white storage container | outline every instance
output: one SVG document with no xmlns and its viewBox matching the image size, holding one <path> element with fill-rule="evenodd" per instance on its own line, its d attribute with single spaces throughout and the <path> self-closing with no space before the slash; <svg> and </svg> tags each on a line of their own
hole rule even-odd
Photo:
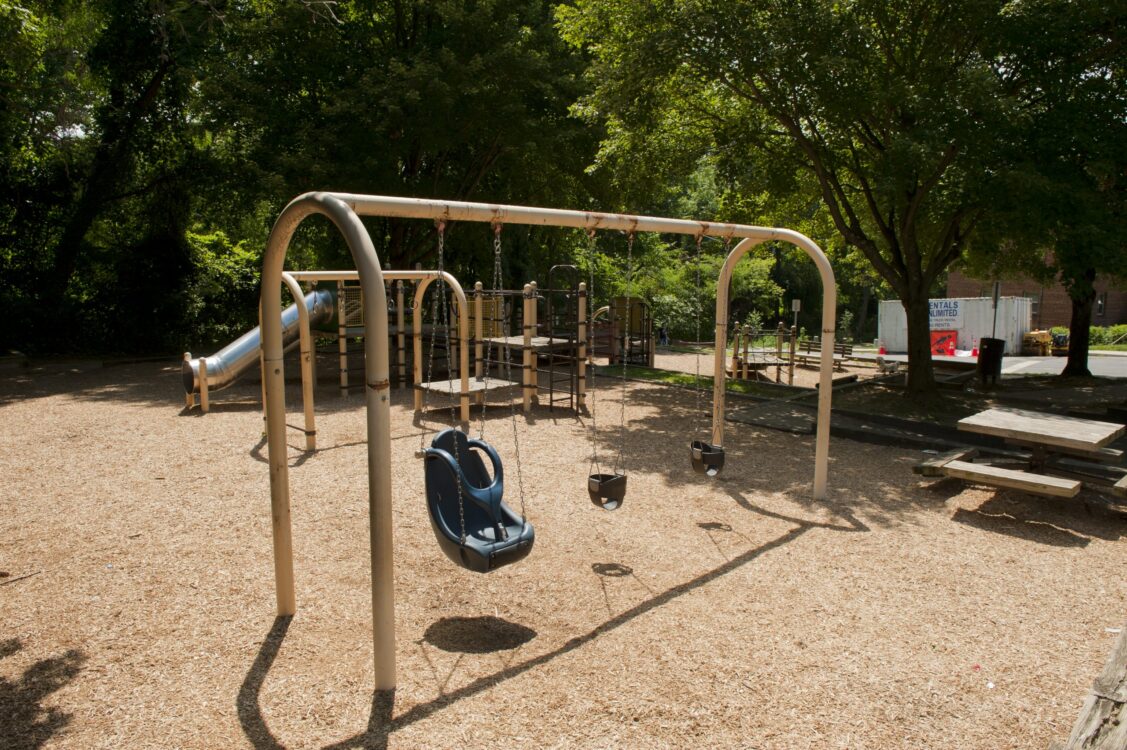
<svg viewBox="0 0 1127 750">
<path fill-rule="evenodd" d="M 995 316 L 992 297 L 970 298 L 930 299 L 931 317 L 930 330 L 956 330 L 958 335 L 956 347 L 961 350 L 972 350 L 984 336 L 1006 340 L 1005 355 L 1020 355 L 1023 335 L 1031 329 L 1032 313 L 1032 299 L 1025 297 L 1003 297 L 999 299 L 995 326 Z M 905 353 L 907 349 L 906 315 L 900 300 L 884 300 L 879 303 L 878 322 L 878 337 L 890 353 Z"/>
</svg>

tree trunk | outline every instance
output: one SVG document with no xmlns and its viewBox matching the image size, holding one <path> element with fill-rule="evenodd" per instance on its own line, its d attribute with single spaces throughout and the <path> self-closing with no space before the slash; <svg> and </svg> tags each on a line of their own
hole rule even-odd
<svg viewBox="0 0 1127 750">
<path fill-rule="evenodd" d="M 853 334 L 853 341 L 860 341 L 866 325 L 871 301 L 872 291 L 871 286 L 867 285 L 862 289 L 862 298 L 855 324 Z"/>
<path fill-rule="evenodd" d="M 927 291 L 909 287 L 907 298 L 901 300 L 906 312 L 908 340 L 908 377 L 907 392 L 909 396 L 932 395 L 936 386 L 931 355 L 929 301 Z"/>
<path fill-rule="evenodd" d="M 1092 308 L 1096 293 L 1094 287 L 1095 273 L 1094 269 L 1085 272 L 1080 280 L 1067 286 L 1072 305 L 1069 332 L 1069 346 L 1066 365 L 1062 373 L 1062 377 L 1091 376 L 1088 364 L 1090 341 L 1090 328 Z"/>
</svg>

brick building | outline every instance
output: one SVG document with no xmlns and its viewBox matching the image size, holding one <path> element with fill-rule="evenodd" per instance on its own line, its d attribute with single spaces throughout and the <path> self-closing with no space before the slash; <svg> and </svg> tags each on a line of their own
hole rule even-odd
<svg viewBox="0 0 1127 750">
<path fill-rule="evenodd" d="M 1032 322 L 1034 329 L 1045 329 L 1056 326 L 1069 327 L 1071 315 L 1071 302 L 1062 285 L 1058 284 L 1043 286 L 1031 279 L 1002 280 L 1000 296 L 1024 296 L 1033 299 Z M 1091 326 L 1108 326 L 1127 322 L 1127 290 L 1116 289 L 1104 279 L 1097 279 L 1095 286 L 1097 294 L 1093 308 Z M 957 271 L 951 271 L 948 278 L 947 298 L 991 297 L 993 282 L 970 278 Z"/>
</svg>

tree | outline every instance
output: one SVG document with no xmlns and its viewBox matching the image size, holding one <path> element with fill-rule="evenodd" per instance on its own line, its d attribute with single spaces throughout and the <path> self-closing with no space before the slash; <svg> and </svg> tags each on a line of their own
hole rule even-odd
<svg viewBox="0 0 1127 750">
<path fill-rule="evenodd" d="M 1006 246 L 1005 263 L 1011 268 L 1022 269 L 1045 280 L 1060 280 L 1072 300 L 1069 353 L 1063 376 L 1087 376 L 1090 327 L 1097 275 L 1127 280 L 1127 252 L 1123 252 L 1127 228 L 1127 96 L 1122 31 L 1127 14 L 1122 4 L 1074 4 L 1057 0 L 1027 0 L 1014 9 L 1007 67 L 1036 95 L 1031 98 L 1024 121 L 1026 150 L 1006 179 L 997 198 L 997 225 L 991 229 Z"/>
<path fill-rule="evenodd" d="M 570 204 L 587 201 L 591 179 L 582 172 L 597 143 L 592 130 L 567 115 L 570 103 L 583 93 L 583 62 L 556 34 L 550 3 L 540 0 L 462 2 L 458 0 L 368 0 L 321 6 L 269 1 L 252 6 L 245 17 L 228 24 L 226 46 L 239 52 L 203 84 L 210 126 L 221 144 L 238 161 L 244 186 L 268 186 L 266 196 L 275 204 L 312 188 L 465 200 Z M 434 228 L 416 221 L 369 220 L 379 251 L 397 269 L 432 260 Z M 486 231 L 475 244 L 479 255 L 489 252 Z M 452 244 L 463 251 L 469 242 Z"/>
<path fill-rule="evenodd" d="M 739 187 L 780 195 L 813 189 L 845 243 L 861 252 L 904 304 L 908 320 L 909 393 L 932 392 L 928 300 L 946 270 L 968 247 L 976 228 L 990 210 L 991 189 L 999 176 L 1011 169 L 1024 145 L 1018 140 L 1023 113 L 1038 93 L 1005 65 L 1012 3 L 956 1 L 951 3 L 810 0 L 792 1 L 671 0 L 657 4 L 636 0 L 582 0 L 558 13 L 564 35 L 593 56 L 590 76 L 597 89 L 583 104 L 584 111 L 607 121 L 612 143 L 603 145 L 603 157 L 623 165 L 653 133 L 656 141 L 712 150 Z M 693 134 L 678 141 L 669 132 Z"/>
</svg>

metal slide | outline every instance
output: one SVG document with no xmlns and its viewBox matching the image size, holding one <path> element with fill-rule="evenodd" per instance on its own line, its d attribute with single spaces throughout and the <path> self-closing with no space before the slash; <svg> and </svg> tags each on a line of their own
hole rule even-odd
<svg viewBox="0 0 1127 750">
<path fill-rule="evenodd" d="M 255 327 L 216 353 L 206 358 L 208 390 L 215 391 L 228 387 L 249 368 L 258 364 L 260 345 L 260 327 Z M 330 321 L 334 313 L 334 299 L 332 294 L 325 290 L 314 290 L 305 296 L 304 301 L 310 316 L 311 328 Z M 299 335 L 298 310 L 296 302 L 283 310 L 281 317 L 283 329 L 283 346 L 297 342 Z M 182 380 L 187 394 L 199 393 L 199 369 L 200 357 L 184 361 L 182 368 Z"/>
</svg>

